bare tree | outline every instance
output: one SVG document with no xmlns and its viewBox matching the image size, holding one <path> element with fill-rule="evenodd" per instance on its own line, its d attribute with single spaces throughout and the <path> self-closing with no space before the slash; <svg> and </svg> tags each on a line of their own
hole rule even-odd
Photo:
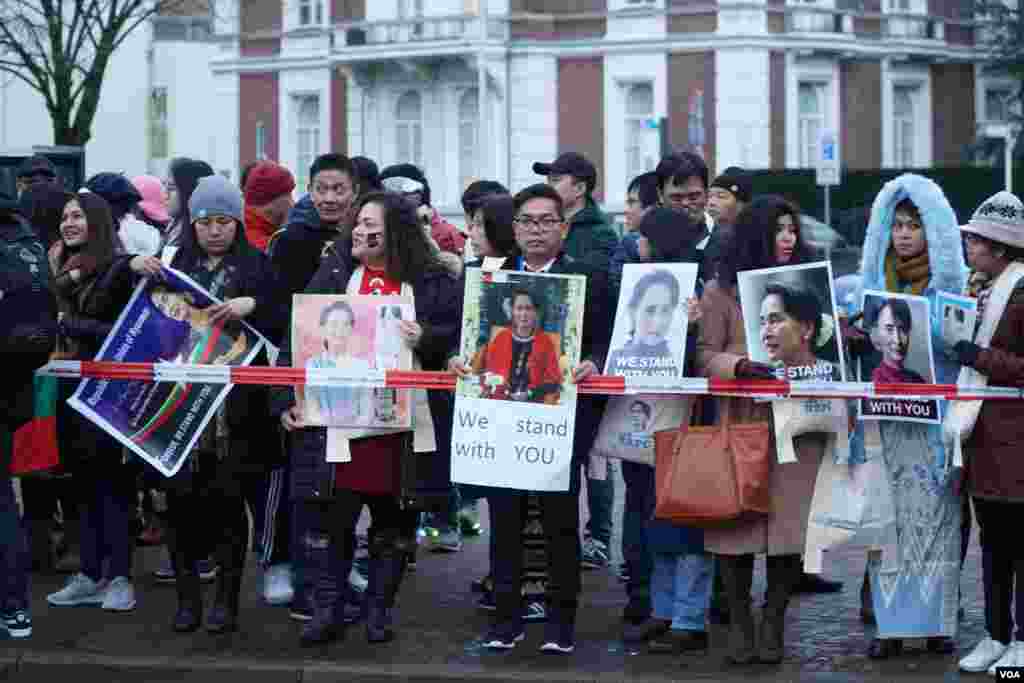
<svg viewBox="0 0 1024 683">
<path fill-rule="evenodd" d="M 980 20 L 975 32 L 977 47 L 983 51 L 985 69 L 988 73 L 1009 76 L 1016 81 L 1017 88 L 1010 100 L 1024 106 L 1024 4 L 1019 0 L 1010 3 L 1005 0 L 964 0 L 965 13 Z M 1024 120 L 1018 113 L 1013 119 Z"/>
<path fill-rule="evenodd" d="M 113 55 L 128 36 L 154 14 L 178 14 L 196 8 L 197 0 L 0 0 L 0 72 L 5 72 L 22 81 L 42 96 L 52 121 L 54 143 L 58 145 L 83 145 L 89 141 L 105 75 Z"/>
</svg>

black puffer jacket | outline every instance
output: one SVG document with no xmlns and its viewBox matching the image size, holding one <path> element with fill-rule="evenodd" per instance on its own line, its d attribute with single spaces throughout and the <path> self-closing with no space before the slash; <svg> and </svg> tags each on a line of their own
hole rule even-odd
<svg viewBox="0 0 1024 683">
<path fill-rule="evenodd" d="M 309 195 L 300 200 L 290 211 L 287 224 L 273 239 L 270 256 L 274 266 L 280 275 L 282 288 L 290 295 L 303 292 L 320 266 L 326 245 L 340 236 L 336 226 L 323 225 Z"/>
<path fill-rule="evenodd" d="M 228 272 L 223 291 L 217 296 L 225 301 L 240 297 L 252 297 L 255 301 L 255 308 L 245 321 L 275 346 L 280 344 L 288 326 L 288 305 L 275 270 L 264 253 L 246 245 L 245 249 L 226 258 L 222 266 Z M 225 403 L 232 450 L 240 452 L 242 465 L 247 468 L 260 469 L 277 466 L 284 461 L 276 423 L 268 413 L 269 388 L 261 385 L 236 385 L 231 390 Z M 185 249 L 176 254 L 171 266 L 202 282 L 203 278 L 194 259 L 190 259 Z M 251 365 L 268 365 L 267 354 L 263 350 Z"/>
<path fill-rule="evenodd" d="M 56 336 L 56 302 L 48 287 L 49 271 L 45 252 L 32 227 L 11 212 L 0 208 L 0 316 L 4 331 L 0 339 L 0 354 L 5 370 L 5 377 L 0 390 L 0 414 L 5 430 L 14 431 L 33 417 L 33 375 L 35 370 L 46 362 L 53 348 Z M 0 448 L 0 479 L 9 471 L 10 451 Z"/>
<path fill-rule="evenodd" d="M 415 298 L 416 320 L 423 328 L 423 334 L 416 352 L 424 370 L 443 370 L 446 366 L 448 351 L 457 344 L 461 317 L 458 305 L 460 282 L 447 270 L 440 266 L 428 271 L 412 284 Z M 291 460 L 291 494 L 294 499 L 326 500 L 333 495 L 335 464 L 326 462 L 326 430 L 323 426 L 298 430 L 292 433 Z M 344 239 L 329 245 L 321 266 L 305 291 L 310 294 L 341 294 L 346 291 L 350 277 L 357 267 L 351 256 L 351 241 Z M 434 427 L 438 453 L 450 453 L 453 401 L 449 391 L 428 391 L 429 406 Z M 292 388 L 273 388 L 271 394 L 271 412 L 278 417 L 296 403 Z M 277 364 L 284 367 L 292 366 L 290 339 L 285 336 Z M 446 487 L 450 479 L 445 472 L 433 472 L 430 480 L 444 479 Z M 448 462 L 447 458 L 436 459 Z"/>
</svg>

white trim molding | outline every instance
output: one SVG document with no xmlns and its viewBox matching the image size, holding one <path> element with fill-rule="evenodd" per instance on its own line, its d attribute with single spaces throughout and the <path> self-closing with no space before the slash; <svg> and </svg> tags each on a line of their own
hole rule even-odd
<svg viewBox="0 0 1024 683">
<path fill-rule="evenodd" d="M 896 143 L 894 95 L 896 87 L 907 87 L 915 89 L 912 94 L 914 130 L 913 167 L 926 168 L 932 164 L 934 142 L 933 138 L 931 69 L 928 64 L 897 61 L 886 57 L 882 62 L 882 151 L 882 168 L 899 168 L 904 166 L 897 158 L 895 147 Z"/>
</svg>

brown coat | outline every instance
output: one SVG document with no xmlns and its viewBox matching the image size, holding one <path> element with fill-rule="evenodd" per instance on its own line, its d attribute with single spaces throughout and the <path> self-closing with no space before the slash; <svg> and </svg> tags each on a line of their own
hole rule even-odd
<svg viewBox="0 0 1024 683">
<path fill-rule="evenodd" d="M 1012 502 L 1024 502 L 1024 402 L 1009 400 L 984 402 L 974 430 L 964 446 L 970 494 L 980 498 Z M 990 386 L 1024 387 L 1024 285 L 1018 285 L 1012 294 L 988 348 L 981 351 L 974 367 L 988 377 Z"/>
<path fill-rule="evenodd" d="M 762 553 L 770 555 L 799 554 L 804 552 L 808 516 L 819 465 L 824 454 L 826 441 L 822 435 L 807 434 L 795 437 L 794 444 L 798 462 L 780 465 L 776 461 L 774 441 L 772 447 L 771 496 L 772 514 L 763 518 L 738 521 L 705 530 L 705 547 L 710 552 L 727 555 Z M 701 301 L 702 317 L 697 347 L 697 370 L 710 378 L 735 379 L 735 366 L 737 361 L 748 356 L 742 313 L 733 288 L 725 292 L 715 281 L 705 288 Z M 740 397 L 719 397 L 719 416 L 727 410 L 734 422 L 771 421 L 771 404 Z"/>
</svg>

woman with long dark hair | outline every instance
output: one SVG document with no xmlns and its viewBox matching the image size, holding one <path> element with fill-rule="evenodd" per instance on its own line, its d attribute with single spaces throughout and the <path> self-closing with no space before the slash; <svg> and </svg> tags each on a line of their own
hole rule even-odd
<svg viewBox="0 0 1024 683">
<path fill-rule="evenodd" d="M 226 401 L 201 436 L 188 462 L 168 483 L 168 545 L 177 581 L 178 605 L 172 626 L 176 632 L 192 632 L 199 627 L 203 612 L 197 564 L 212 547 L 220 565 L 214 604 L 206 619 L 206 629 L 214 633 L 238 629 L 239 597 L 246 554 L 247 522 L 242 497 L 282 459 L 279 436 L 267 412 L 268 388 L 249 384 L 233 388 Z M 219 175 L 201 178 L 190 200 L 188 214 L 193 222 L 184 230 L 180 249 L 175 253 L 171 266 L 192 278 L 222 302 L 201 312 L 205 327 L 246 322 L 273 344 L 278 344 L 287 326 L 287 305 L 277 288 L 277 277 L 266 256 L 247 242 L 242 221 L 242 197 L 240 191 Z M 182 304 L 175 305 L 166 300 L 160 306 L 174 317 L 195 318 Z M 159 278 L 160 262 L 150 257 L 139 271 Z M 267 364 L 265 352 L 256 358 L 254 364 Z M 204 356 L 198 362 L 217 362 Z"/>
<path fill-rule="evenodd" d="M 801 555 L 805 541 L 809 508 L 818 468 L 825 451 L 826 436 L 807 433 L 793 438 L 798 462 L 779 466 L 772 452 L 770 482 L 772 515 L 764 517 L 737 520 L 704 531 L 705 548 L 716 555 L 729 605 L 731 629 L 727 660 L 738 665 L 756 661 L 779 663 L 784 656 L 784 618 L 789 600 L 801 573 Z M 805 262 L 810 251 L 804 246 L 795 208 L 777 196 L 756 199 L 740 214 L 732 241 L 718 269 L 718 277 L 706 286 L 701 301 L 703 314 L 698 343 L 698 369 L 707 377 L 722 379 L 775 379 L 773 366 L 749 360 L 749 347 L 738 297 L 737 272 Z M 771 404 L 738 397 L 723 397 L 718 400 L 718 420 L 727 414 L 732 424 L 771 420 Z M 751 607 L 751 588 L 755 553 L 767 555 L 767 590 L 760 635 L 755 646 L 755 630 Z"/>
<path fill-rule="evenodd" d="M 327 433 L 324 428 L 304 425 L 292 390 L 275 391 L 273 409 L 292 436 L 292 497 L 309 505 L 310 516 L 319 520 L 319 528 L 330 535 L 329 562 L 316 581 L 314 620 L 302 631 L 303 644 L 325 643 L 338 638 L 343 630 L 343 592 L 355 552 L 355 527 L 364 504 L 370 507 L 373 522 L 367 594 L 367 641 L 384 642 L 393 639 L 392 610 L 412 540 L 402 532 L 409 527 L 409 514 L 402 501 L 412 493 L 403 478 L 402 462 L 414 452 L 413 434 L 409 432 L 340 440 L 351 456 L 349 463 L 326 463 Z M 305 292 L 314 294 L 399 295 L 415 297 L 416 319 L 399 323 L 401 341 L 413 350 L 415 360 L 426 370 L 442 370 L 449 349 L 456 345 L 460 328 L 458 282 L 437 259 L 411 203 L 392 193 L 371 193 L 360 198 L 353 232 L 328 245 L 322 264 Z M 437 458 L 416 454 L 416 470 L 427 469 L 440 494 L 447 495 L 450 484 L 448 457 L 451 435 L 451 395 L 432 391 L 428 394 L 430 418 L 415 421 L 415 430 L 436 443 Z M 291 347 L 286 336 L 277 364 L 291 366 Z"/>
<path fill-rule="evenodd" d="M 164 247 L 180 247 L 186 226 L 192 225 L 189 210 L 190 198 L 201 178 L 213 175 L 214 171 L 207 162 L 185 158 L 178 158 L 171 161 L 168 175 L 164 182 L 165 202 L 171 221 L 163 235 Z"/>
<path fill-rule="evenodd" d="M 124 463 L 121 444 L 61 401 L 57 404 L 62 463 L 72 473 L 81 502 L 81 571 L 74 575 L 63 589 L 48 596 L 47 601 L 53 606 L 98 605 L 113 611 L 133 610 L 136 602 L 131 576 L 133 544 L 130 523 L 135 507 L 134 470 Z M 93 359 L 132 294 L 134 280 L 129 255 L 115 255 L 115 229 L 108 202 L 92 192 L 68 195 L 60 228 L 60 239 L 49 249 L 49 262 L 60 315 L 57 357 L 82 360 Z M 78 382 L 64 381 L 61 386 L 61 399 L 71 396 Z M 109 560 L 106 577 L 103 570 L 104 558 Z"/>
</svg>

